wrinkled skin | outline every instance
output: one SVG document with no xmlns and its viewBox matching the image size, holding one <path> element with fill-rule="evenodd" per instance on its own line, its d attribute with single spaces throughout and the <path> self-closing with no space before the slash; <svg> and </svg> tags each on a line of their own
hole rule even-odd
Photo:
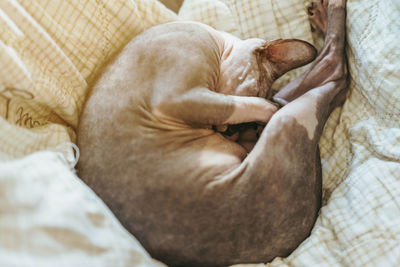
<svg viewBox="0 0 400 267">
<path fill-rule="evenodd" d="M 325 122 L 333 108 L 343 103 L 347 79 L 344 51 L 345 13 L 345 0 L 331 0 L 327 6 L 327 22 L 325 46 L 308 71 L 281 90 L 272 99 L 283 107 L 278 110 L 276 105 L 265 99 L 274 80 L 287 71 L 312 61 L 316 55 L 314 48 L 305 42 L 294 40 L 281 40 L 269 42 L 259 39 L 240 40 L 197 23 L 177 22 L 154 27 L 132 40 L 105 69 L 94 86 L 84 109 L 78 131 L 78 144 L 82 152 L 78 168 L 80 177 L 101 197 L 127 229 L 134 234 L 152 256 L 170 265 L 185 266 L 221 266 L 238 263 L 267 262 L 278 256 L 287 256 L 309 235 L 318 213 L 321 195 L 321 179 L 318 143 Z M 248 122 L 267 123 L 255 144 L 243 145 L 247 139 L 245 132 L 235 143 L 213 129 Z"/>
</svg>

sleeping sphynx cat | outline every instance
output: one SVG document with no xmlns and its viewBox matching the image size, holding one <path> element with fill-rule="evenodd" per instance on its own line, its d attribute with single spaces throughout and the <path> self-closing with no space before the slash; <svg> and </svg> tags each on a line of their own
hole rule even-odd
<svg viewBox="0 0 400 267">
<path fill-rule="evenodd" d="M 287 256 L 309 235 L 319 211 L 321 195 L 321 175 L 318 142 L 330 112 L 344 101 L 347 78 L 346 62 L 344 53 L 345 25 L 345 0 L 316 1 L 312 19 L 325 33 L 325 45 L 318 57 L 313 46 L 301 40 L 277 40 L 269 42 L 259 39 L 242 40 L 199 23 L 176 22 L 155 26 L 136 37 L 108 64 L 94 85 L 83 112 L 78 132 L 78 143 L 81 150 L 81 156 L 78 168 L 80 176 L 106 203 L 125 227 L 136 237 L 152 256 L 170 265 L 187 266 L 217 266 L 237 263 L 266 262 L 277 256 Z M 250 122 L 267 123 L 250 153 L 236 139 L 228 138 L 214 129 L 222 126 Z M 268 100 L 271 85 L 275 79 L 289 70 L 313 61 L 311 68 Z"/>
</svg>

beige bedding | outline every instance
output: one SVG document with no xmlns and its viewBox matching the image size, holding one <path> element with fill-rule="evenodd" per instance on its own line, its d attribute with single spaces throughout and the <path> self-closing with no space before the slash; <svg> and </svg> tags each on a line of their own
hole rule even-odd
<svg viewBox="0 0 400 267">
<path fill-rule="evenodd" d="M 117 261 L 121 267 L 156 264 L 129 233 L 124 230 L 105 206 L 78 178 L 73 171 L 75 157 L 70 142 L 75 140 L 74 132 L 87 89 L 100 65 L 134 36 L 153 25 L 178 18 L 158 2 L 149 0 L 115 1 L 42 0 L 32 1 L 0 0 L 0 259 L 0 266 L 54 265 L 75 266 L 114 266 Z M 347 48 L 351 78 L 350 92 L 345 105 L 334 112 L 327 123 L 320 145 L 323 167 L 324 206 L 312 233 L 290 257 L 274 259 L 270 266 L 398 266 L 400 262 L 400 53 L 399 45 L 400 25 L 400 2 L 393 0 L 348 0 L 347 39 L 349 44 Z M 317 37 L 311 34 L 306 12 L 308 1 L 294 0 L 185 0 L 179 14 L 181 18 L 198 20 L 245 38 L 256 37 L 271 39 L 279 37 L 303 39 L 318 42 Z M 301 71 L 297 71 L 287 75 L 274 85 L 277 89 Z"/>
</svg>

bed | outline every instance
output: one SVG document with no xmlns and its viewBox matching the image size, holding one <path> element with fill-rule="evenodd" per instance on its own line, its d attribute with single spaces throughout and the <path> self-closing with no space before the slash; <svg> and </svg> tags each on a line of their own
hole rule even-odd
<svg viewBox="0 0 400 267">
<path fill-rule="evenodd" d="M 80 179 L 74 168 L 79 156 L 79 149 L 75 144 L 75 132 L 88 87 L 95 78 L 100 67 L 133 37 L 151 26 L 174 20 L 196 20 L 243 38 L 258 37 L 266 39 L 285 38 L 301 38 L 321 47 L 321 36 L 311 30 L 307 15 L 308 0 L 185 0 L 176 14 L 156 0 L 79 1 L 75 0 L 1 0 L 0 5 L 0 266 L 164 266 L 150 256 L 133 236 L 124 229 L 106 206 Z M 400 262 L 400 43 L 400 2 L 395 0 L 347 0 L 347 52 L 351 77 L 350 88 L 345 104 L 332 113 L 325 127 L 320 146 L 323 170 L 323 206 L 310 236 L 288 257 L 275 259 L 270 263 L 259 263 L 260 266 L 399 266 Z M 288 73 L 273 85 L 276 91 L 304 70 L 300 69 Z"/>
</svg>

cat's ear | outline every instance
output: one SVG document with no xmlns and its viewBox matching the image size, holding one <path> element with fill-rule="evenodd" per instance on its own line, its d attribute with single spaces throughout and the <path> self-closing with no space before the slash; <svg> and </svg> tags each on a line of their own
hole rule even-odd
<svg viewBox="0 0 400 267">
<path fill-rule="evenodd" d="M 265 43 L 260 47 L 257 48 L 255 52 L 259 54 L 263 62 L 268 61 L 276 75 L 278 77 L 290 70 L 304 65 L 309 63 L 314 60 L 317 55 L 317 51 L 314 46 L 304 41 L 296 39 L 279 39 L 277 40 L 269 41 Z"/>
</svg>

